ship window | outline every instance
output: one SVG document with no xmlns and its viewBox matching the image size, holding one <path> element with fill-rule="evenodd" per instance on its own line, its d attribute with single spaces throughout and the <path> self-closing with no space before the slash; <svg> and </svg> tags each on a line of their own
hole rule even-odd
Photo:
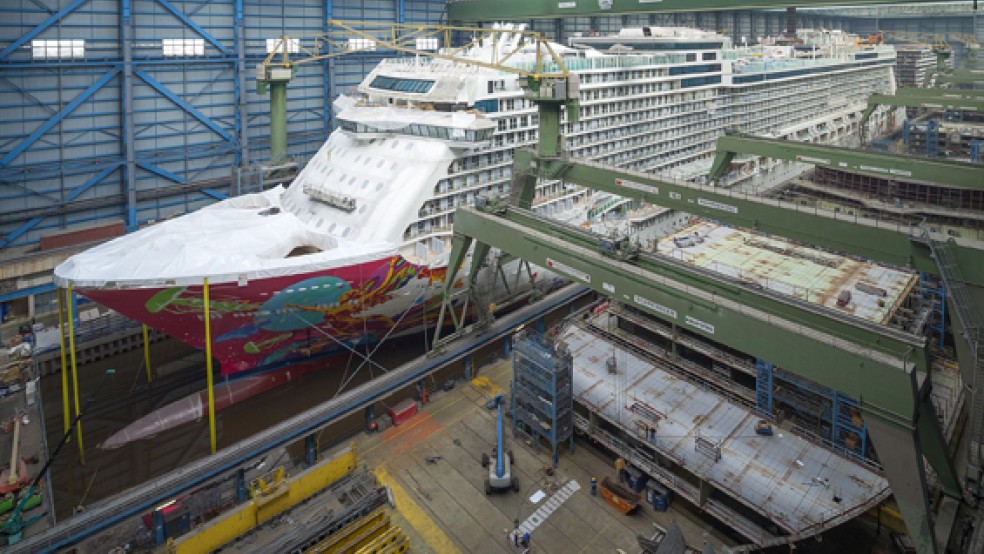
<svg viewBox="0 0 984 554">
<path fill-rule="evenodd" d="M 377 76 L 370 85 L 370 87 L 380 89 L 411 93 L 428 93 L 436 82 L 432 80 L 410 79 L 400 79 L 382 76 Z"/>
</svg>

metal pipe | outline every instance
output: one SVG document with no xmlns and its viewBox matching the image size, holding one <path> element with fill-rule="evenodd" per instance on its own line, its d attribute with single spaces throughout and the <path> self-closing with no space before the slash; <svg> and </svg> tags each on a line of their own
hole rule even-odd
<svg viewBox="0 0 984 554">
<path fill-rule="evenodd" d="M 148 328 L 146 324 L 142 324 L 142 332 L 144 356 L 144 360 L 146 368 L 148 383 L 153 381 L 151 368 L 149 348 L 148 332 Z"/>
<path fill-rule="evenodd" d="M 206 277 L 203 282 L 203 294 L 205 326 L 206 366 L 207 376 L 208 408 L 211 450 L 213 454 L 217 451 L 216 442 L 214 392 L 212 354 L 210 330 L 210 316 L 209 289 L 208 278 Z"/>
<path fill-rule="evenodd" d="M 270 162 L 277 163 L 284 161 L 287 155 L 286 116 L 286 98 L 287 80 L 272 80 L 268 82 L 270 93 Z"/>
<path fill-rule="evenodd" d="M 17 461 L 19 449 L 18 447 L 20 438 L 21 426 L 21 417 L 15 414 L 15 426 L 11 448 L 11 455 L 10 466 L 7 484 L 13 485 L 20 477 L 18 474 L 19 463 L 18 465 Z"/>
<path fill-rule="evenodd" d="M 74 329 L 75 307 L 74 297 L 71 283 L 68 284 L 67 291 L 68 313 L 69 341 L 72 377 L 74 393 L 75 411 L 76 420 L 80 419 L 80 408 L 77 363 Z M 85 464 L 85 458 L 82 427 L 79 422 L 76 428 L 80 460 L 83 465 Z"/>
<path fill-rule="evenodd" d="M 497 409 L 497 443 L 496 476 L 499 478 L 503 477 L 504 473 L 504 454 L 503 452 L 504 442 L 502 404 L 503 396 L 498 394 L 495 398 L 495 402 Z"/>
</svg>

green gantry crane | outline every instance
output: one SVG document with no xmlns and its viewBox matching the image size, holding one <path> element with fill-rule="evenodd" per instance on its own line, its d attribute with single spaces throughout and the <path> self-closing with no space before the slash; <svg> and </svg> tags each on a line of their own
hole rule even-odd
<svg viewBox="0 0 984 554">
<path fill-rule="evenodd" d="M 950 111 L 959 111 L 984 113 L 984 92 L 977 93 L 970 91 L 943 89 L 917 88 L 899 88 L 895 95 L 873 94 L 867 99 L 867 107 L 863 114 L 859 124 L 862 135 L 862 142 L 864 142 L 868 120 L 874 111 L 881 106 L 912 107 Z"/>
</svg>

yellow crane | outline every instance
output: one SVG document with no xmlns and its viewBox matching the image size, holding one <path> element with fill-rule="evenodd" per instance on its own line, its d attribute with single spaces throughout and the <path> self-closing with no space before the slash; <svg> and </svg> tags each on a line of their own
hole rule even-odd
<svg viewBox="0 0 984 554">
<path fill-rule="evenodd" d="M 347 21 L 328 19 L 326 32 L 306 37 L 284 36 L 276 40 L 270 53 L 257 67 L 258 93 L 263 94 L 269 87 L 271 96 L 271 161 L 278 161 L 286 157 L 286 85 L 293 78 L 295 67 L 339 56 L 378 51 L 390 51 L 456 62 L 516 74 L 527 78 L 527 87 L 533 91 L 541 90 L 540 85 L 548 81 L 567 81 L 569 72 L 560 56 L 555 52 L 548 41 L 538 32 L 507 28 L 485 28 L 362 21 Z M 536 58 L 529 69 L 512 66 L 508 62 L 515 56 L 532 48 Z M 490 46 L 491 57 L 487 60 L 461 57 L 463 53 L 473 46 Z M 470 37 L 461 44 L 455 44 L 462 36 Z M 559 105 L 556 122 L 559 128 Z"/>
</svg>

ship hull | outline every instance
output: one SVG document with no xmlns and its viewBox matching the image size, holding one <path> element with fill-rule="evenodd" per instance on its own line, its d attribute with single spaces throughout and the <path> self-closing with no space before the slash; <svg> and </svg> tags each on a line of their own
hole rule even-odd
<svg viewBox="0 0 984 554">
<path fill-rule="evenodd" d="M 374 341 L 423 329 L 426 323 L 435 321 L 439 307 L 436 293 L 443 285 L 445 269 L 414 265 L 398 255 L 352 265 L 307 273 L 209 285 L 210 329 L 213 355 L 225 376 L 274 366 L 345 348 L 364 341 Z M 130 318 L 144 323 L 196 348 L 204 348 L 206 343 L 204 319 L 205 308 L 203 285 L 128 289 L 77 289 L 80 295 L 107 306 Z"/>
<path fill-rule="evenodd" d="M 101 449 L 116 449 L 134 441 L 152 438 L 160 433 L 182 425 L 200 420 L 208 414 L 208 390 L 193 393 L 148 414 L 115 433 L 100 445 Z M 306 374 L 328 366 L 329 362 L 325 360 L 323 364 L 312 362 L 295 364 L 258 375 L 251 375 L 217 385 L 213 390 L 214 404 L 214 411 L 218 412 L 267 391 L 296 380 Z"/>
</svg>

